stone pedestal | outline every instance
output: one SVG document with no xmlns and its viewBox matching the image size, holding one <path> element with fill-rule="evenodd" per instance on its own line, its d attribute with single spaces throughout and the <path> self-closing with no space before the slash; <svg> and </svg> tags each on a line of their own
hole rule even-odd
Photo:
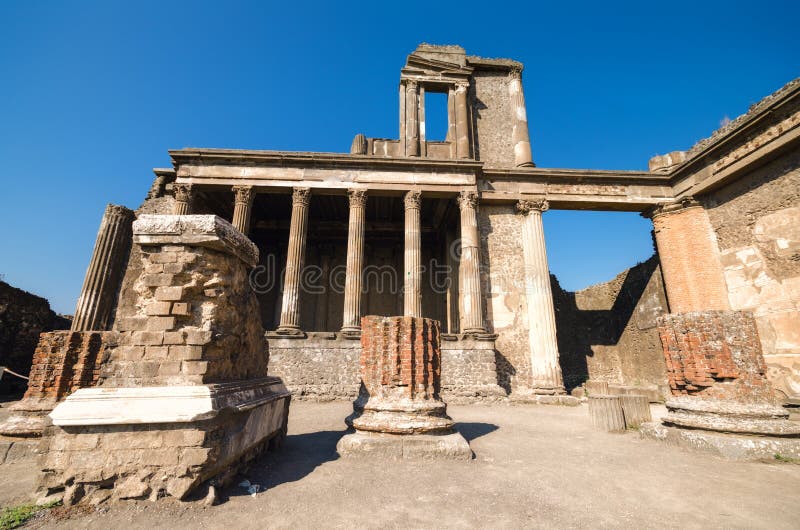
<svg viewBox="0 0 800 530">
<path fill-rule="evenodd" d="M 800 458 L 800 423 L 790 421 L 788 412 L 778 405 L 772 388 L 765 374 L 766 370 L 754 316 L 748 311 L 697 311 L 686 313 L 665 315 L 659 319 L 659 330 L 667 366 L 667 373 L 672 397 L 666 401 L 668 412 L 660 424 L 646 424 L 642 427 L 645 435 L 687 446 L 704 448 L 725 456 L 738 459 L 771 458 L 776 454 Z"/>
<path fill-rule="evenodd" d="M 248 273 L 259 260 L 256 246 L 229 223 L 215 216 L 142 215 L 134 224 L 134 243 L 140 247 L 141 273 L 136 281 L 137 294 L 124 309 L 127 316 L 116 323 L 118 343 L 109 348 L 101 364 L 96 387 L 74 391 L 50 413 L 53 425 L 42 463 L 41 490 L 46 496 L 69 487 L 71 496 L 107 495 L 109 486 L 115 498 L 157 498 L 166 494 L 182 499 L 202 483 L 221 484 L 267 446 L 278 444 L 285 434 L 290 394 L 278 378 L 267 377 L 268 355 L 260 322 L 257 299 L 248 282 Z"/>
<path fill-rule="evenodd" d="M 360 362 L 362 385 L 361 394 L 354 404 L 354 413 L 345 421 L 356 430 L 340 440 L 336 448 L 342 456 L 377 454 L 390 457 L 405 458 L 417 456 L 470 459 L 472 454 L 465 439 L 454 430 L 454 423 L 446 413 L 446 405 L 439 396 L 441 361 L 439 323 L 430 319 L 407 317 L 385 317 L 369 316 L 362 319 L 362 349 Z"/>
</svg>

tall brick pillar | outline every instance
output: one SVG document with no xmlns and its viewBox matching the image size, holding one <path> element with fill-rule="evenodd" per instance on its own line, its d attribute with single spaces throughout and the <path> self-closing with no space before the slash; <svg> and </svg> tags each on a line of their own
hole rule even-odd
<svg viewBox="0 0 800 530">
<path fill-rule="evenodd" d="M 441 365 L 440 330 L 439 322 L 431 319 L 406 316 L 398 317 L 367 316 L 362 319 L 361 351 L 360 366 L 362 386 L 359 398 L 354 403 L 354 414 L 345 420 L 356 432 L 343 437 L 336 448 L 344 456 L 375 454 L 399 458 L 429 456 L 463 459 L 471 458 L 471 451 L 465 439 L 454 430 L 454 421 L 446 414 L 446 405 L 439 396 Z"/>
<path fill-rule="evenodd" d="M 730 309 L 716 238 L 706 212 L 700 204 L 690 198 L 677 202 L 659 206 L 651 213 L 660 263 L 671 313 L 680 313 L 689 311 L 720 310 Z"/>
</svg>

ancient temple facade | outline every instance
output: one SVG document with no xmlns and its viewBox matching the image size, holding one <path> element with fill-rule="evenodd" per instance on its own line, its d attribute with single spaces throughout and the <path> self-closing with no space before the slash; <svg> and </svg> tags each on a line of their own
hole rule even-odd
<svg viewBox="0 0 800 530">
<path fill-rule="evenodd" d="M 657 334 L 654 317 L 664 313 L 740 309 L 754 312 L 771 382 L 788 399 L 800 398 L 800 140 L 800 82 L 793 81 L 693 148 L 652 159 L 648 172 L 541 168 L 535 164 L 519 61 L 469 56 L 462 47 L 419 45 L 400 70 L 398 139 L 355 136 L 349 154 L 193 148 L 169 151 L 174 167 L 155 170 L 156 178 L 148 197 L 136 214 L 213 214 L 229 221 L 258 247 L 259 262 L 250 275 L 266 337 L 270 374 L 280 376 L 296 397 L 349 398 L 357 394 L 360 318 L 366 315 L 425 317 L 442 322 L 442 389 L 452 396 L 474 399 L 514 398 L 566 403 L 564 352 L 559 352 L 559 337 L 574 331 L 558 328 L 542 221 L 548 210 L 567 209 L 641 212 L 653 222 L 664 302 L 656 307 L 636 308 L 631 318 L 654 321 L 638 327 L 642 333 Z M 111 329 L 126 317 L 122 301 L 135 295 L 141 260 L 133 259 L 129 238 L 131 213 L 112 212 L 121 224 L 106 243 L 98 243 L 74 322 L 88 326 L 75 331 Z M 447 95 L 447 133 L 443 141 L 426 138 L 425 98 L 432 94 Z M 643 386 L 667 385 L 662 351 L 640 351 L 632 362 L 659 366 Z"/>
</svg>

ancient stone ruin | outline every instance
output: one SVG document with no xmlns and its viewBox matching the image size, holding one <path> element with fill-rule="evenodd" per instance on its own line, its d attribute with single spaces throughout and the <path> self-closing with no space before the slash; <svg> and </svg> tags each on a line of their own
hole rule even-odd
<svg viewBox="0 0 800 530">
<path fill-rule="evenodd" d="M 211 215 L 144 215 L 133 224 L 133 242 L 140 252 L 139 274 L 129 298 L 123 298 L 118 313 L 129 315 L 116 321 L 117 342 L 105 352 L 95 386 L 77 389 L 53 410 L 43 459 L 41 487 L 44 494 L 66 489 L 68 498 L 74 501 L 85 495 L 92 497 L 142 498 L 168 495 L 181 499 L 204 481 L 214 487 L 230 479 L 238 469 L 270 444 L 277 445 L 286 433 L 290 394 L 277 377 L 267 377 L 268 356 L 258 315 L 258 304 L 248 282 L 248 273 L 258 261 L 258 249 L 228 222 Z"/>
<path fill-rule="evenodd" d="M 462 47 L 421 44 L 400 70 L 398 136 L 392 139 L 356 135 L 347 154 L 201 148 L 170 150 L 171 168 L 158 168 L 144 203 L 135 211 L 110 204 L 103 217 L 70 332 L 42 333 L 34 358 L 30 385 L 14 416 L 0 430 L 17 435 L 43 435 L 41 493 L 66 495 L 68 500 L 172 496 L 181 498 L 225 482 L 261 450 L 283 439 L 289 399 L 356 400 L 353 433 L 342 439 L 342 453 L 377 450 L 402 456 L 416 452 L 467 457 L 470 448 L 452 429 L 444 403 L 499 401 L 577 406 L 581 393 L 668 399 L 665 422 L 642 427 L 656 438 L 719 450 L 762 441 L 759 451 L 793 451 L 799 435 L 781 405 L 800 403 L 800 80 L 792 81 L 693 148 L 652 158 L 647 171 L 540 168 L 534 162 L 519 61 L 469 56 Z M 574 293 L 562 290 L 549 270 L 542 217 L 557 209 L 638 212 L 652 222 L 656 255 L 608 282 Z M 426 96 L 446 94 L 447 135 L 442 139 L 426 138 Z M 629 415 L 637 425 L 646 419 L 643 412 Z"/>
<path fill-rule="evenodd" d="M 360 361 L 361 393 L 354 403 L 354 414 L 347 418 L 347 424 L 356 431 L 345 436 L 337 444 L 337 451 L 343 456 L 374 455 L 396 458 L 438 458 L 471 459 L 472 453 L 467 442 L 454 428 L 454 421 L 447 415 L 446 406 L 439 395 L 441 363 L 440 336 L 440 323 L 434 320 L 415 317 L 389 317 L 367 316 L 362 319 L 362 348 Z"/>
</svg>

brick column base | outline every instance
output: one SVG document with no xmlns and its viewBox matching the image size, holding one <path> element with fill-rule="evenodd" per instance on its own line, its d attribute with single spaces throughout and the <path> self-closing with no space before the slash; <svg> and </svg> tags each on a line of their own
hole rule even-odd
<svg viewBox="0 0 800 530">
<path fill-rule="evenodd" d="M 669 412 L 663 422 L 683 427 L 716 431 L 781 436 L 800 436 L 800 425 L 787 421 L 788 413 L 776 404 L 773 390 L 765 375 L 766 369 L 754 316 L 748 311 L 698 311 L 661 316 L 659 320 L 659 330 L 665 357 L 672 398 L 667 401 Z"/>
<path fill-rule="evenodd" d="M 360 396 L 354 403 L 354 412 L 345 422 L 357 431 L 342 438 L 336 448 L 344 456 L 371 454 L 402 458 L 418 456 L 431 456 L 464 459 L 471 458 L 471 451 L 465 439 L 454 430 L 454 423 L 446 412 L 446 405 L 439 396 L 441 367 L 440 329 L 438 321 L 415 317 L 385 317 L 369 316 L 362 319 L 360 370 L 362 382 Z"/>
</svg>

